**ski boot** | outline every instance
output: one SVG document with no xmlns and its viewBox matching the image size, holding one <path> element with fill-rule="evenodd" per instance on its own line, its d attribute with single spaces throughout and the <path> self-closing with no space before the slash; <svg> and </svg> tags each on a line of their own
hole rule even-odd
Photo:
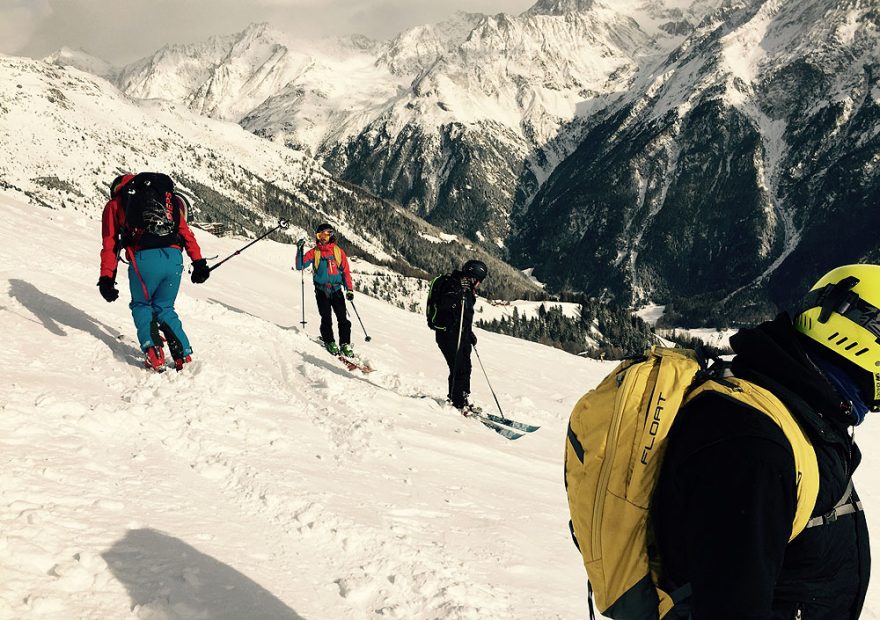
<svg viewBox="0 0 880 620">
<path fill-rule="evenodd" d="M 335 341 L 331 341 L 326 343 L 325 342 L 325 347 L 328 352 L 332 355 L 337 355 L 341 352 L 339 348 Z"/>
<path fill-rule="evenodd" d="M 468 402 L 466 402 L 459 410 L 461 414 L 465 417 L 471 417 L 476 415 L 480 415 L 482 412 L 481 408 Z"/>
<path fill-rule="evenodd" d="M 341 345 L 340 351 L 343 356 L 351 358 L 354 357 L 354 352 L 350 344 L 346 343 L 346 344 Z"/>
<path fill-rule="evenodd" d="M 160 346 L 152 346 L 144 351 L 146 358 L 145 363 L 145 367 L 159 372 L 163 372 L 165 368 L 164 348 Z"/>
<path fill-rule="evenodd" d="M 186 356 L 174 358 L 174 363 L 176 371 L 180 372 L 185 364 L 193 362 L 191 355 L 184 355 Z"/>
</svg>

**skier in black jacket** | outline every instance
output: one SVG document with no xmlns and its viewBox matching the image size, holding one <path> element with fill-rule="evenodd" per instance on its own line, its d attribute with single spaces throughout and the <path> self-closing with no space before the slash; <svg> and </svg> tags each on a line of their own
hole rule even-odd
<svg viewBox="0 0 880 620">
<path fill-rule="evenodd" d="M 435 339 L 449 367 L 448 388 L 448 397 L 454 407 L 466 415 L 471 412 L 468 397 L 470 390 L 471 360 L 471 348 L 478 341 L 472 330 L 472 323 L 476 298 L 475 292 L 480 283 L 488 276 L 486 264 L 478 260 L 468 260 L 461 269 L 454 271 L 440 283 L 438 308 L 432 322 L 435 330 Z"/>
<path fill-rule="evenodd" d="M 736 354 L 731 367 L 732 373 L 771 391 L 792 412 L 813 443 L 819 466 L 819 492 L 810 526 L 789 543 L 796 506 L 794 462 L 791 447 L 782 431 L 765 415 L 711 392 L 698 396 L 681 410 L 670 434 L 668 449 L 650 508 L 661 568 L 661 587 L 670 592 L 689 587 L 692 593 L 685 605 L 676 608 L 666 619 L 719 620 L 845 620 L 859 618 L 869 581 L 870 553 L 867 525 L 856 492 L 848 485 L 861 457 L 849 431 L 870 411 L 880 410 L 880 265 L 854 265 L 833 269 L 812 288 L 793 323 L 787 312 L 752 329 L 741 330 L 730 341 Z"/>
</svg>

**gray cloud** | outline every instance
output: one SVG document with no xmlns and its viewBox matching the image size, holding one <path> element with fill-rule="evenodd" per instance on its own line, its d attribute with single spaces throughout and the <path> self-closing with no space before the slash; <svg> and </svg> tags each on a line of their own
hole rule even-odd
<svg viewBox="0 0 880 620">
<path fill-rule="evenodd" d="M 304 38 L 357 33 L 380 39 L 387 38 L 408 27 L 442 20 L 458 10 L 492 14 L 497 12 L 520 13 L 532 4 L 534 0 L 448 0 L 442 4 L 434 0 L 0 0 L 0 53 L 42 57 L 62 47 L 80 48 L 93 55 L 115 64 L 123 64 L 150 54 L 167 43 L 189 43 L 203 40 L 213 35 L 237 32 L 254 22 L 268 22 L 278 29 Z"/>
</svg>

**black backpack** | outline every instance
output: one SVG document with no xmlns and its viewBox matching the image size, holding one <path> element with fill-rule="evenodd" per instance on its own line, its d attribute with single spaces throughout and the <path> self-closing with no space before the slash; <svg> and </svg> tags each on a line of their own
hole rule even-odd
<svg viewBox="0 0 880 620">
<path fill-rule="evenodd" d="M 143 172 L 138 174 L 119 190 L 119 200 L 125 215 L 125 232 L 123 236 L 123 246 L 136 245 L 141 249 L 168 247 L 179 243 L 179 232 L 181 213 L 179 198 L 174 194 L 174 185 L 170 176 L 160 173 Z"/>
<path fill-rule="evenodd" d="M 426 307 L 426 317 L 429 328 L 436 331 L 445 331 L 448 326 L 448 318 L 439 314 L 441 297 L 447 291 L 449 287 L 455 284 L 456 280 L 450 273 L 436 276 L 430 283 Z"/>
</svg>

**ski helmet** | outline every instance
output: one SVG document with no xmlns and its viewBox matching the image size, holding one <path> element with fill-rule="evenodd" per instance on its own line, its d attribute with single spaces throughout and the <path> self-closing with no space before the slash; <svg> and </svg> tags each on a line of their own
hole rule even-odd
<svg viewBox="0 0 880 620">
<path fill-rule="evenodd" d="M 116 177 L 111 183 L 110 188 L 110 199 L 114 198 L 121 188 L 131 180 L 136 175 L 130 173 L 126 173 Z"/>
<path fill-rule="evenodd" d="M 321 223 L 316 229 L 315 234 L 316 240 L 320 243 L 336 243 L 336 238 L 335 231 L 332 225 L 328 223 Z"/>
<path fill-rule="evenodd" d="M 488 276 L 488 272 L 486 264 L 479 260 L 469 260 L 461 267 L 461 273 L 466 276 L 471 277 L 480 282 L 481 282 Z"/>
<path fill-rule="evenodd" d="M 836 355 L 834 359 L 842 362 L 841 367 L 855 380 L 866 403 L 875 411 L 880 411 L 880 265 L 857 264 L 838 267 L 830 271 L 817 281 L 805 298 L 802 311 L 794 318 L 794 326 L 800 332 Z"/>
</svg>

